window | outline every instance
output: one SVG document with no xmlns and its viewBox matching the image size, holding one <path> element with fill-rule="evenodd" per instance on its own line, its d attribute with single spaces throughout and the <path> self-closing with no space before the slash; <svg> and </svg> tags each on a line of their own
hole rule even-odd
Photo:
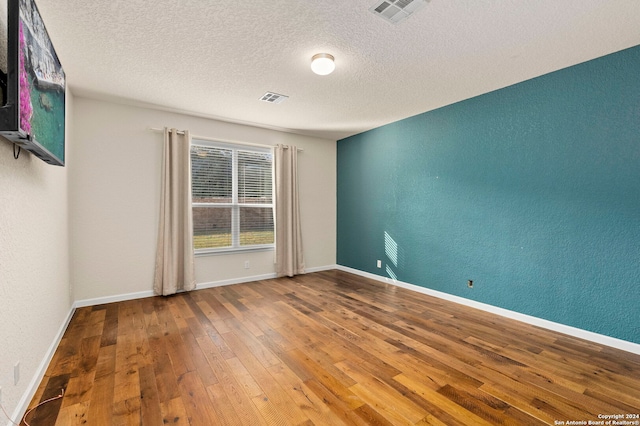
<svg viewBox="0 0 640 426">
<path fill-rule="evenodd" d="M 272 150 L 224 143 L 203 141 L 193 139 L 191 149 L 193 221 L 194 225 L 194 247 L 196 253 L 265 248 L 273 247 L 274 237 L 272 184 Z"/>
</svg>

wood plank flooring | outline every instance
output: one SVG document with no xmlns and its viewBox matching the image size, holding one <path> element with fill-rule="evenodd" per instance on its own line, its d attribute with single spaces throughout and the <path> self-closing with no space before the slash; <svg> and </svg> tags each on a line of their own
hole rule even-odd
<svg viewBox="0 0 640 426">
<path fill-rule="evenodd" d="M 553 425 L 605 420 L 598 415 L 630 415 L 618 420 L 637 421 L 640 410 L 640 356 L 546 330 L 339 271 L 327 271 L 289 278 L 263 281 L 77 309 L 30 406 L 64 392 L 64 397 L 38 407 L 26 420 L 32 425 L 408 425 Z"/>
</svg>

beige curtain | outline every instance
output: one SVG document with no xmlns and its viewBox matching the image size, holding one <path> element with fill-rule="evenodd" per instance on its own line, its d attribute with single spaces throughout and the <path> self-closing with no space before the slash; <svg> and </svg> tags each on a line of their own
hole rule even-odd
<svg viewBox="0 0 640 426">
<path fill-rule="evenodd" d="M 297 147 L 291 146 L 278 145 L 274 148 L 275 190 L 275 224 L 276 236 L 275 240 L 276 250 L 276 273 L 278 277 L 295 275 L 305 273 L 305 269 L 303 251 L 299 210 L 297 166 Z"/>
<path fill-rule="evenodd" d="M 154 285 L 154 293 L 158 295 L 169 295 L 181 291 L 193 290 L 195 286 L 193 239 L 190 152 L 191 137 L 188 131 L 179 132 L 175 129 L 164 128 L 164 148 L 162 172 L 162 183 L 159 226 Z"/>
</svg>

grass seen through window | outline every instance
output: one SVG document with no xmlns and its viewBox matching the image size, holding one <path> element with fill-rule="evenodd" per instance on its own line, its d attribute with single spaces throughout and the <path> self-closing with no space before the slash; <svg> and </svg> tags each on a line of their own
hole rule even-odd
<svg viewBox="0 0 640 426">
<path fill-rule="evenodd" d="M 194 249 L 221 248 L 232 246 L 231 233 L 207 233 L 209 234 L 194 235 Z M 243 246 L 255 245 L 272 244 L 274 243 L 274 234 L 273 230 L 268 230 L 264 231 L 248 231 L 240 233 L 240 245 Z"/>
</svg>

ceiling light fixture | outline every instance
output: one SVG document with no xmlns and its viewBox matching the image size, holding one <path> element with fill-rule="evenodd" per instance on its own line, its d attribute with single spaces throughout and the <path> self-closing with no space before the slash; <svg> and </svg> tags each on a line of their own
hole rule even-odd
<svg viewBox="0 0 640 426">
<path fill-rule="evenodd" d="M 335 68 L 334 58 L 332 55 L 325 53 L 320 53 L 313 56 L 311 63 L 311 68 L 313 72 L 319 75 L 327 75 L 333 72 Z"/>
</svg>

